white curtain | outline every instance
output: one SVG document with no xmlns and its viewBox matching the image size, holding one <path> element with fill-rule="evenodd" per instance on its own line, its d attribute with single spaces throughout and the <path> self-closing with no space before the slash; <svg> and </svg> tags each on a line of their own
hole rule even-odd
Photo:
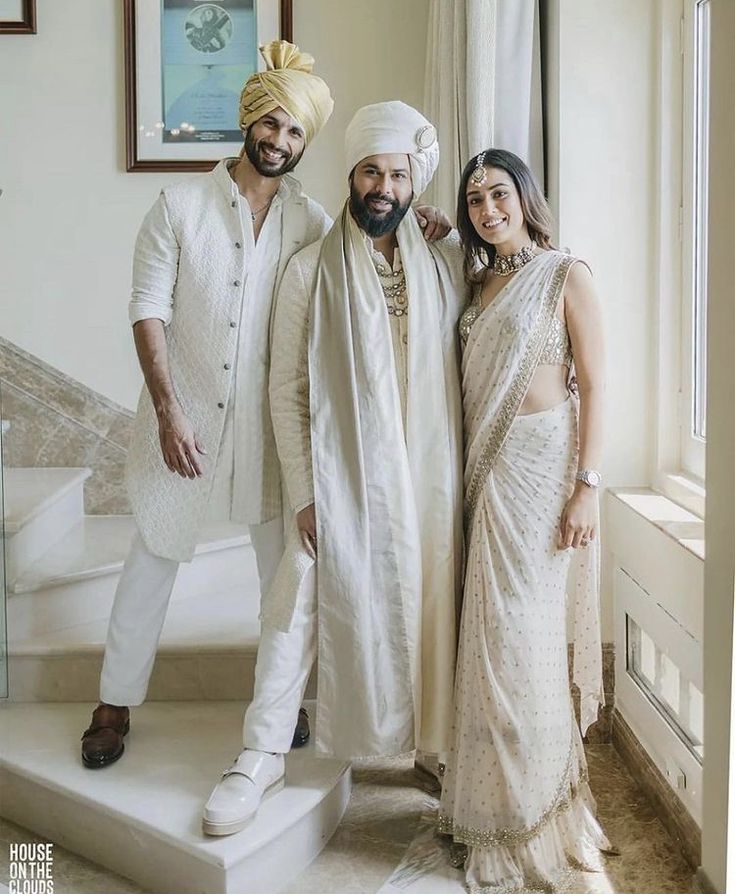
<svg viewBox="0 0 735 894">
<path fill-rule="evenodd" d="M 437 174 L 424 199 L 454 215 L 460 174 L 469 158 L 488 147 L 509 149 L 526 161 L 543 185 L 543 143 L 539 17 L 538 0 L 431 0 L 425 85 L 425 113 L 438 129 L 442 158 Z"/>
</svg>

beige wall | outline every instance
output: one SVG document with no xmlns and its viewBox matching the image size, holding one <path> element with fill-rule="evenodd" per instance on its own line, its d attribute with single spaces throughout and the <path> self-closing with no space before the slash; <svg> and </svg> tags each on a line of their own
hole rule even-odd
<svg viewBox="0 0 735 894">
<path fill-rule="evenodd" d="M 560 114 L 558 151 L 559 243 L 590 262 L 604 305 L 608 347 L 608 446 L 605 465 L 609 484 L 650 484 L 653 449 L 652 413 L 655 348 L 653 309 L 655 197 L 652 174 L 656 163 L 655 48 L 654 5 L 636 0 L 563 0 L 560 5 Z"/>
<path fill-rule="evenodd" d="M 299 175 L 308 191 L 320 200 L 333 216 L 339 211 L 346 196 L 346 173 L 344 169 L 343 134 L 356 109 L 365 104 L 398 98 L 422 110 L 429 0 L 371 0 L 367 3 L 349 3 L 344 0 L 294 0 L 294 33 L 301 45 L 315 55 L 320 72 L 331 86 L 335 102 L 335 111 L 314 146 L 314 150 L 302 162 Z"/>
<path fill-rule="evenodd" d="M 710 172 L 708 320 L 707 473 L 704 657 L 705 716 L 704 732 L 705 750 L 703 797 L 704 801 L 702 867 L 717 894 L 735 891 L 735 780 L 727 777 L 733 773 L 732 694 L 733 658 L 733 610 L 735 571 L 735 414 L 733 407 L 733 384 L 735 380 L 735 296 L 733 292 L 733 246 L 735 242 L 735 221 L 732 210 L 735 199 L 735 136 L 732 95 L 735 78 L 735 4 L 715 1 L 712 5 L 711 145 Z"/>
<path fill-rule="evenodd" d="M 39 34 L 33 37 L 0 37 L 0 189 L 0 246 L 3 274 L 0 284 L 0 334 L 122 405 L 133 408 L 140 382 L 126 318 L 132 247 L 139 221 L 161 186 L 178 178 L 170 174 L 128 174 L 124 173 L 121 4 L 116 0 L 75 0 L 75 18 L 57 0 L 38 0 Z M 605 305 L 610 352 L 607 477 L 609 485 L 649 484 L 651 473 L 654 351 L 652 269 L 654 75 L 652 5 L 635 0 L 556 0 L 553 13 L 561 34 L 555 51 L 559 132 L 554 136 L 551 181 L 557 194 L 561 244 L 590 261 Z M 354 110 L 364 103 L 396 97 L 422 107 L 429 0 L 371 0 L 370 4 L 328 0 L 294 0 L 296 39 L 317 58 L 317 69 L 332 85 L 337 109 L 298 169 L 308 191 L 335 214 L 345 196 L 342 133 Z M 612 639 L 612 605 L 607 586 L 604 611 L 604 639 Z M 82 19 L 95 39 L 79 44 L 75 22 Z"/>
<path fill-rule="evenodd" d="M 125 407 L 134 407 L 140 382 L 126 317 L 132 248 L 140 220 L 162 185 L 179 179 L 173 174 L 128 174 L 124 172 L 122 17 L 121 0 L 38 0 L 38 34 L 34 36 L 0 36 L 0 269 L 0 334 Z M 428 4 L 425 0 L 373 0 L 369 3 L 347 3 L 342 0 L 294 0 L 296 40 L 317 58 L 317 70 L 332 84 L 337 105 L 334 116 L 298 170 L 309 192 L 335 214 L 344 195 L 342 133 L 354 110 L 364 103 L 395 97 L 420 105 L 423 90 Z M 84 40 L 80 39 L 79 22 L 84 22 Z"/>
<path fill-rule="evenodd" d="M 555 0 L 549 3 L 549 20 L 555 33 L 547 55 L 550 65 L 551 108 L 558 114 L 549 118 L 549 187 L 559 227 L 559 244 L 590 263 L 604 307 L 608 356 L 605 476 L 607 486 L 637 486 L 651 483 L 655 428 L 653 424 L 655 360 L 654 295 L 655 266 L 652 251 L 656 206 L 651 173 L 655 165 L 655 5 L 634 0 Z M 613 640 L 612 567 L 608 556 L 603 575 L 603 640 Z"/>
</svg>

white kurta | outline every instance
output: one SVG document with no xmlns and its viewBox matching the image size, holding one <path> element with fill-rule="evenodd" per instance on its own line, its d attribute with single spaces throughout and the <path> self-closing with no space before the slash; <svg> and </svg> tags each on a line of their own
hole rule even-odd
<svg viewBox="0 0 735 894">
<path fill-rule="evenodd" d="M 263 400 L 262 388 L 253 387 L 256 376 L 263 364 L 259 354 L 269 343 L 272 300 L 278 270 L 272 260 L 280 255 L 280 238 L 284 197 L 289 191 L 282 184 L 271 205 L 256 243 L 250 206 L 244 196 L 239 196 L 239 206 L 244 239 L 243 246 L 246 268 L 245 298 L 240 309 L 235 372 L 231 385 L 208 517 L 247 523 L 259 515 L 258 492 L 252 485 L 251 466 L 261 451 Z"/>
<path fill-rule="evenodd" d="M 200 175 L 164 189 L 142 225 L 136 245 L 130 320 L 157 318 L 164 321 L 172 381 L 177 397 L 208 453 L 202 459 L 205 476 L 192 482 L 168 471 L 161 456 L 156 415 L 147 389 L 143 387 L 128 457 L 127 481 L 135 518 L 147 548 L 156 555 L 186 562 L 192 557 L 212 489 L 228 408 L 233 412 L 233 441 L 237 446 L 237 467 L 245 472 L 233 479 L 239 519 L 257 525 L 281 514 L 280 474 L 270 416 L 267 384 L 270 355 L 270 320 L 274 291 L 292 253 L 321 237 L 331 222 L 322 208 L 301 193 L 299 183 L 287 175 L 279 188 L 273 225 L 264 226 L 263 244 L 255 247 L 251 226 L 243 226 L 239 194 L 223 160 L 209 175 Z"/>
<path fill-rule="evenodd" d="M 392 266 L 383 255 L 371 246 L 371 240 L 365 237 L 372 250 L 372 259 L 382 286 L 390 288 L 401 283 L 406 290 L 402 294 L 386 296 L 386 302 L 389 312 L 389 322 L 401 409 L 405 437 L 408 397 L 408 320 L 409 300 L 400 253 L 400 249 L 396 246 Z"/>
</svg>

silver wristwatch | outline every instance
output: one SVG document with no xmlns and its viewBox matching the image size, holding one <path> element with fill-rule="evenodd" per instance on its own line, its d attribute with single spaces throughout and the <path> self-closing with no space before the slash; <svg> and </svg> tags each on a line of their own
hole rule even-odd
<svg viewBox="0 0 735 894">
<path fill-rule="evenodd" d="M 598 471 L 587 469 L 580 469 L 576 475 L 576 480 L 582 481 L 586 485 L 592 488 L 599 488 L 602 482 L 602 476 Z"/>
</svg>

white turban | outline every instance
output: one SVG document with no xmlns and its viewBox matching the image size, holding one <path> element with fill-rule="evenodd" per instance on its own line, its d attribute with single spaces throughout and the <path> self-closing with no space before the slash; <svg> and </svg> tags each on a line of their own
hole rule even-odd
<svg viewBox="0 0 735 894">
<path fill-rule="evenodd" d="M 414 197 L 420 196 L 430 183 L 439 162 L 439 150 L 436 129 L 420 112 L 400 101 L 388 101 L 365 106 L 358 110 L 346 130 L 345 141 L 348 177 L 359 162 L 367 157 L 380 154 L 408 154 L 410 162 Z"/>
</svg>

